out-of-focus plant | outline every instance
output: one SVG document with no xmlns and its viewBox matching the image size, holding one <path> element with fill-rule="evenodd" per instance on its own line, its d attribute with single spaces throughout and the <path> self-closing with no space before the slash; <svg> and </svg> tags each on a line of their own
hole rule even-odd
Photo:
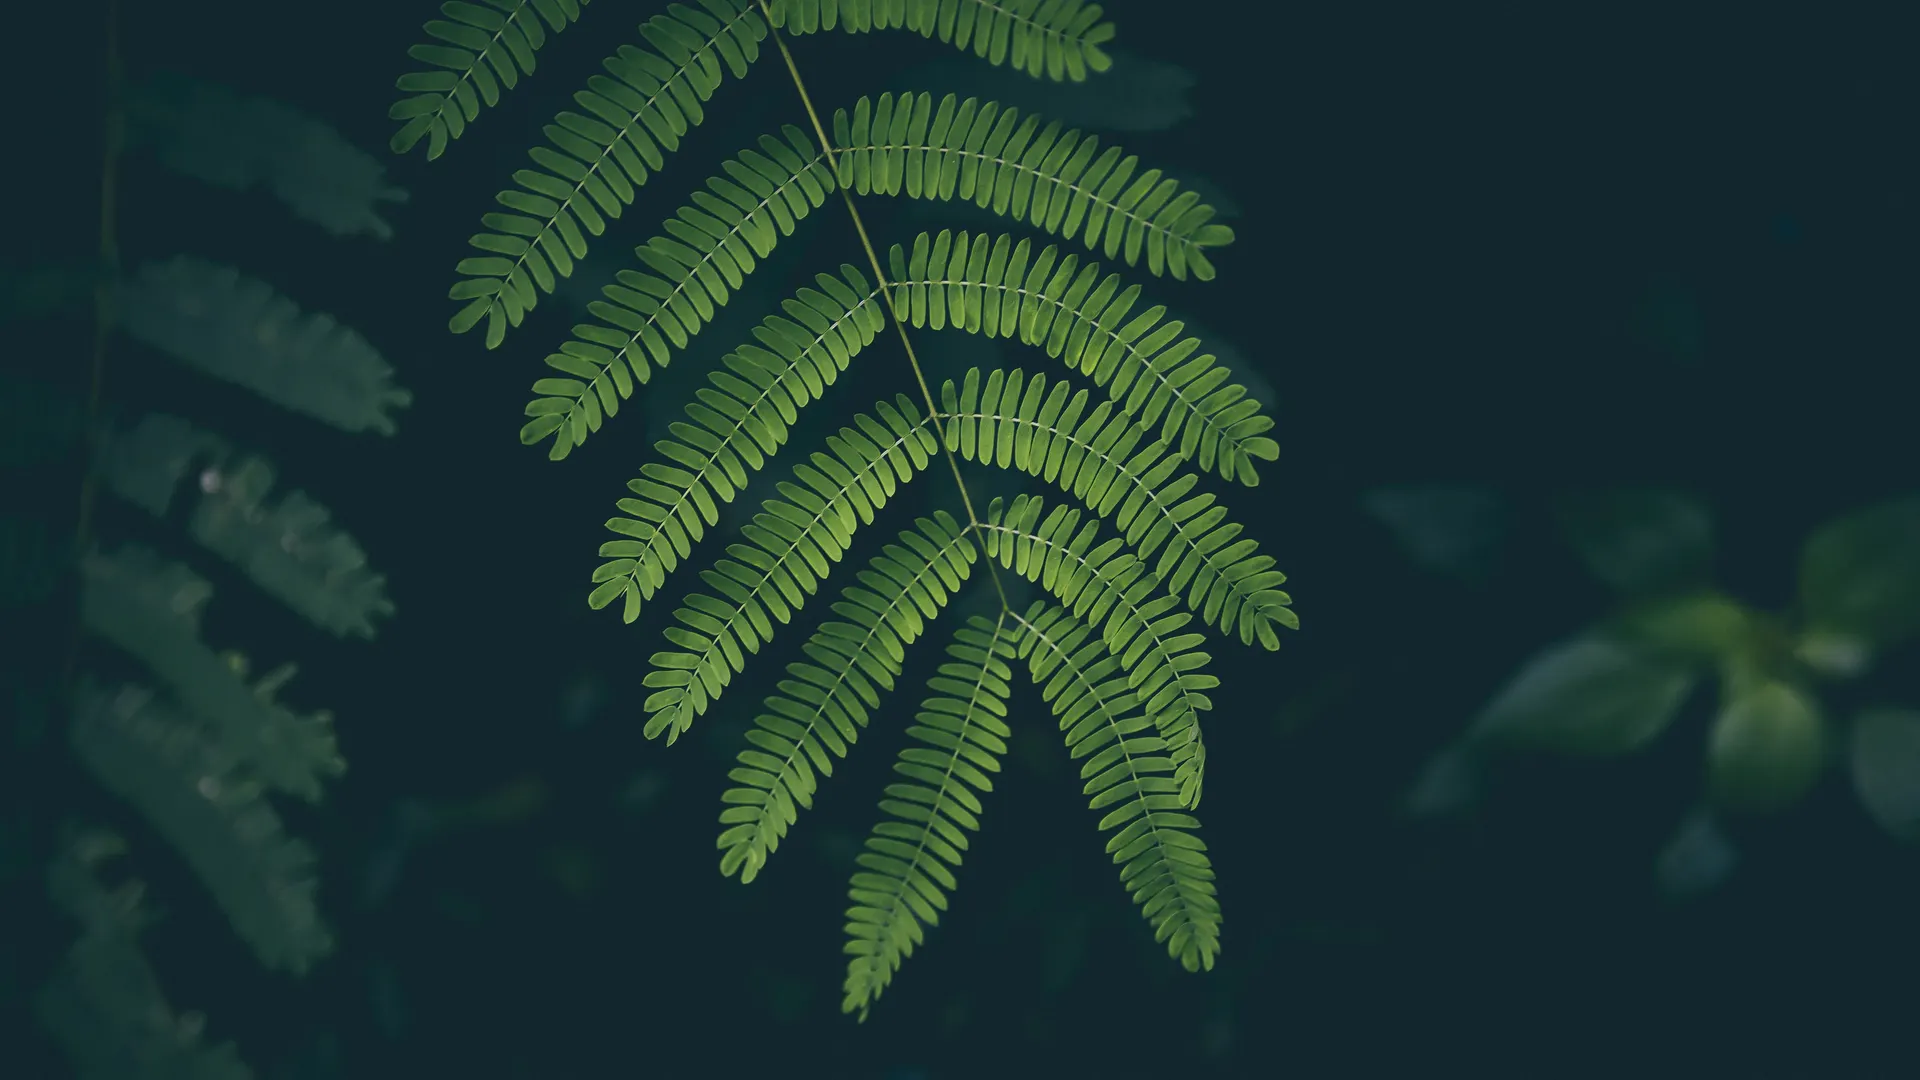
<svg viewBox="0 0 1920 1080">
<path fill-rule="evenodd" d="M 1706 744 L 1702 812 L 1680 830 L 1662 863 L 1670 884 L 1685 889 L 1683 864 L 1731 860 L 1731 848 L 1714 823 L 1716 819 L 1777 813 L 1800 803 L 1832 761 L 1842 761 L 1868 813 L 1895 836 L 1920 841 L 1920 710 L 1878 705 L 1845 715 L 1823 704 L 1823 691 L 1862 678 L 1876 660 L 1920 632 L 1920 496 L 1901 497 L 1844 516 L 1815 530 L 1801 551 L 1796 598 L 1786 611 L 1760 610 L 1713 586 L 1713 530 L 1709 512 L 1687 497 L 1665 492 L 1618 492 L 1564 501 L 1557 516 L 1584 564 L 1620 596 L 1620 608 L 1591 629 L 1536 652 L 1494 697 L 1459 740 L 1442 752 L 1416 786 L 1410 801 L 1415 810 L 1441 810 L 1470 796 L 1480 770 L 1495 751 L 1536 750 L 1583 756 L 1623 755 L 1645 747 L 1665 732 L 1698 688 L 1713 683 L 1718 697 Z"/>
<path fill-rule="evenodd" d="M 230 191 L 264 186 L 292 213 L 338 236 L 390 236 L 377 204 L 398 199 L 380 164 L 323 123 L 275 102 L 183 78 L 160 78 L 121 88 L 117 12 L 108 18 L 108 104 L 98 264 L 81 271 L 29 266 L 15 276 L 29 286 L 0 304 L 0 312 L 24 322 L 83 309 L 89 287 L 96 334 L 84 409 L 52 378 L 71 357 L 20 348 L 27 377 L 0 378 L 1 416 L 35 418 L 17 429 L 71 453 L 83 440 L 90 449 L 74 527 L 15 511 L 0 518 L 0 618 L 57 598 L 63 574 L 76 568 L 78 620 L 53 708 L 81 770 L 119 802 L 118 813 L 167 842 L 264 968 L 302 976 L 335 947 L 319 908 L 314 851 L 286 826 L 282 799 L 316 803 L 343 768 L 329 711 L 298 708 L 282 696 L 296 666 L 287 662 L 261 674 L 240 650 L 211 644 L 206 617 L 216 575 L 243 580 L 329 635 L 371 639 L 395 608 L 360 546 L 316 499 L 283 487 L 267 458 L 199 425 L 224 418 L 211 395 L 192 420 L 146 409 L 104 375 L 109 355 L 137 342 L 126 368 L 164 354 L 194 376 L 248 390 L 257 401 L 349 433 L 395 433 L 394 414 L 411 400 L 373 344 L 328 316 L 305 313 L 263 281 L 187 254 L 122 271 L 117 230 L 123 147 L 150 150 L 167 169 Z M 253 1076 L 231 1043 L 207 1037 L 204 1016 L 174 1010 L 139 938 L 154 916 L 138 873 L 147 865 L 115 828 L 78 821 L 60 832 L 45 892 L 78 932 L 33 999 L 34 1014 L 84 1077 L 240 1080 Z M 11 494 L 53 463 L 15 441 L 0 452 L 0 475 Z M 18 686 L 44 680 L 1 675 L 8 728 L 27 727 Z M 71 791 L 28 798 L 64 815 Z"/>
</svg>

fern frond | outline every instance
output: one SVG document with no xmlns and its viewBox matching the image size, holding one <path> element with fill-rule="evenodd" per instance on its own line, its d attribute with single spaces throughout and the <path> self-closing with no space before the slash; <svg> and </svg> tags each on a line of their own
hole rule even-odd
<svg viewBox="0 0 1920 1080">
<path fill-rule="evenodd" d="M 1104 401 L 1087 411 L 1088 393 L 1083 389 L 1070 395 L 1066 381 L 1055 382 L 1049 392 L 1045 375 L 995 369 L 983 381 L 978 368 L 969 370 L 960 389 L 950 380 L 941 387 L 941 414 L 946 446 L 966 459 L 1027 472 L 1070 492 L 1124 535 L 1126 543 L 1175 596 L 1185 592 L 1187 606 L 1207 623 L 1273 650 L 1279 647 L 1276 625 L 1298 629 L 1288 595 L 1276 588 L 1286 579 L 1252 539 L 1235 539 L 1242 530 L 1210 493 L 1190 494 L 1200 477 L 1179 469 L 1180 457 L 1163 441 L 1148 441 L 1147 433 Z"/>
<path fill-rule="evenodd" d="M 264 798 L 262 785 L 249 777 L 248 763 L 229 750 L 226 739 L 208 734 L 144 690 L 129 686 L 112 693 L 83 676 L 76 692 L 70 740 L 77 755 L 104 786 L 138 809 L 185 858 L 265 967 L 300 973 L 331 951 L 333 942 L 317 911 L 311 849 L 286 835 L 279 816 Z"/>
<path fill-rule="evenodd" d="M 1069 397 L 1065 380 L 1048 387 L 1045 376 L 995 370 L 982 386 L 979 369 L 972 369 L 961 392 L 949 381 L 943 388 L 941 423 L 948 446 L 967 460 L 1018 469 L 1057 484 L 1116 525 L 1151 573 L 1211 625 L 1273 650 L 1279 643 L 1274 624 L 1298 628 L 1280 573 L 1251 539 L 1235 540 L 1241 530 L 1209 492 L 1188 496 L 1199 477 L 1179 470 L 1180 458 L 1163 440 L 1148 442 L 1146 432 L 1103 401 L 1089 413 L 1085 389 Z M 597 610 L 621 597 L 628 623 L 718 516 L 718 505 L 746 486 L 747 470 L 765 466 L 769 443 L 749 437 L 744 395 L 736 392 L 727 413 L 742 419 L 675 425 L 679 440 L 663 440 L 656 448 L 677 465 L 650 463 L 629 487 L 636 495 L 617 504 L 627 516 L 608 519 L 607 528 L 629 538 L 604 542 L 588 603 Z M 859 339 L 814 313 L 823 323 L 808 348 L 789 341 L 789 368 L 822 376 L 845 366 L 838 352 Z M 857 425 L 884 434 L 900 415 L 919 415 L 905 397 L 884 425 L 862 413 Z M 840 464 L 842 470 L 865 467 L 859 458 Z"/>
<path fill-rule="evenodd" d="M 575 325 L 572 339 L 545 361 L 565 377 L 538 380 L 520 437 L 526 445 L 554 436 L 549 457 L 562 459 L 650 375 L 649 361 L 662 366 L 708 322 L 760 260 L 839 184 L 870 192 L 945 199 L 959 197 L 1084 243 L 1135 265 L 1143 243 L 1152 274 L 1214 276 L 1199 248 L 1231 241 L 1231 230 L 1207 223 L 1214 211 L 1151 169 L 1128 188 L 1136 157 L 1119 161 L 1117 148 L 1093 161 L 1096 140 L 1050 125 L 1033 144 L 1034 116 L 1014 130 L 1017 111 L 946 97 L 930 124 L 932 97 L 881 95 L 877 105 L 862 97 L 838 140 L 871 130 L 916 148 L 902 153 L 840 154 L 836 173 L 798 127 L 784 126 L 785 144 L 769 135 L 732 161 L 664 225 L 665 232 L 634 251 L 652 274 L 625 270 L 588 309 L 602 323 Z M 1051 286 L 1021 321 L 1023 340 L 1042 342 L 1098 378 L 1116 378 L 1119 398 L 1143 369 L 1153 378 L 1125 400 L 1152 419 L 1165 413 L 1170 441 L 1197 416 L 1204 420 L 1181 445 L 1209 469 L 1221 444 L 1223 474 L 1250 484 L 1258 478 L 1240 455 L 1273 459 L 1278 447 L 1259 434 L 1272 426 L 1239 386 L 1218 386 L 1227 376 L 1210 355 L 1186 361 L 1200 342 L 1179 337 L 1180 322 L 1158 323 L 1166 309 L 1158 306 L 1122 325 L 1139 292 L 1090 263 L 1074 278 L 1078 260 L 1050 246 L 1032 261 L 1033 274 L 1022 279 L 1031 246 L 1023 241 L 1017 252 L 959 249 L 952 264 L 936 259 L 932 284 L 1000 291 Z M 908 283 L 908 260 L 895 247 L 892 284 Z M 922 247 L 936 242 L 923 233 L 914 243 L 911 264 L 922 265 Z M 1025 159 L 1000 162 L 996 154 L 1018 157 L 1017 147 L 1030 146 Z M 999 332 L 1011 336 L 1010 318 Z"/>
<path fill-rule="evenodd" d="M 727 176 L 713 176 L 663 227 L 665 233 L 636 248 L 634 254 L 654 274 L 622 269 L 588 309 L 602 324 L 576 324 L 572 339 L 544 362 L 568 377 L 537 380 L 520 438 L 528 446 L 551 436 L 550 459 L 561 460 L 627 398 L 651 377 L 651 365 L 667 366 L 673 348 L 685 348 L 773 247 L 837 188 L 832 172 L 801 130 L 789 124 L 782 129 L 786 142 L 762 135 L 759 151 L 748 149 L 722 165 Z"/>
<path fill-rule="evenodd" d="M 344 771 L 327 712 L 297 716 L 273 696 L 292 671 L 283 668 L 251 685 L 200 639 L 200 617 L 213 588 L 182 564 L 164 562 L 150 550 L 129 546 L 111 555 L 91 553 L 82 560 L 81 614 L 86 629 L 137 660 L 166 681 L 176 700 L 215 734 L 224 750 L 236 756 L 268 786 L 316 803 L 321 795 L 323 780 Z"/>
<path fill-rule="evenodd" d="M 279 200 L 297 217 L 321 227 L 335 237 L 368 235 L 384 241 L 394 234 L 381 203 L 406 202 L 409 193 L 387 182 L 383 161 L 350 142 L 333 126 L 276 100 L 237 93 L 226 87 L 166 73 L 144 81 L 128 100 L 129 138 L 155 144 L 159 161 L 171 171 L 235 193 L 259 189 Z"/>
<path fill-rule="evenodd" d="M 189 530 L 201 544 L 245 573 L 256 585 L 320 627 L 341 636 L 375 637 L 377 619 L 392 616 L 395 607 L 386 595 L 385 578 L 369 569 L 364 551 L 350 535 L 332 524 L 329 510 L 296 490 L 268 503 L 276 479 L 271 465 L 262 457 L 240 453 L 222 439 L 168 414 L 147 414 L 132 430 L 114 433 L 102 455 L 105 478 L 116 494 L 164 521 L 172 512 L 190 469 L 201 469 L 192 490 Z"/>
<path fill-rule="evenodd" d="M 1013 68 L 1039 79 L 1083 81 L 1088 72 L 1106 72 L 1112 61 L 1098 46 L 1114 38 L 1113 24 L 1101 21 L 1102 7 L 1079 0 L 771 0 L 772 25 L 798 35 L 840 27 L 851 34 L 900 26 L 967 51 L 998 66 L 1010 61 Z"/>
<path fill-rule="evenodd" d="M 154 916 L 142 904 L 145 885 L 136 878 L 108 886 L 102 879 L 102 864 L 127 853 L 123 838 L 102 829 L 74 832 L 48 873 L 48 891 L 56 904 L 78 923 L 79 936 L 35 996 L 35 1014 L 73 1062 L 73 1074 L 84 1080 L 162 1076 L 175 1080 L 254 1080 L 255 1075 L 240 1059 L 233 1043 L 202 1043 L 204 1017 L 174 1011 L 137 939 L 140 931 Z"/>
<path fill-rule="evenodd" d="M 1251 459 L 1276 460 L 1279 445 L 1262 434 L 1274 426 L 1241 384 L 1224 385 L 1232 373 L 1211 354 L 1193 355 L 1202 345 L 1197 337 L 1179 337 L 1186 324 L 1178 320 L 1161 321 L 1167 310 L 1158 304 L 1128 319 L 1140 293 L 1137 285 L 1125 286 L 1117 273 L 1101 277 L 1099 263 L 1079 264 L 1079 257 L 1049 244 L 1033 255 L 1029 240 L 943 230 L 935 237 L 923 231 L 914 239 L 910 255 L 897 244 L 889 252 L 889 283 L 895 290 L 894 309 L 914 326 L 938 330 L 947 324 L 991 337 L 1018 337 L 1024 343 L 1041 347 L 1106 390 L 1122 414 L 1149 428 L 1160 424 L 1160 438 L 1201 467 L 1252 487 L 1259 482 Z"/>
<path fill-rule="evenodd" d="M 1074 241 L 1134 267 L 1144 251 L 1149 273 L 1211 281 L 1216 271 L 1202 250 L 1232 242 L 1232 229 L 1212 222 L 1216 210 L 1156 168 L 1137 173 L 1138 158 L 1113 145 L 1100 152 L 1098 138 L 1030 114 L 1022 118 L 1019 109 L 948 94 L 935 106 L 930 92 L 859 99 L 851 113 L 837 109 L 833 121 L 837 176 L 843 187 L 863 195 L 873 192 L 947 201 L 956 197 Z"/>
<path fill-rule="evenodd" d="M 163 263 L 146 264 L 119 289 L 117 311 L 123 328 L 131 335 L 207 375 L 243 387 L 284 408 L 305 414 L 351 434 L 369 430 L 389 436 L 397 429 L 391 413 L 410 404 L 410 392 L 393 384 L 391 366 L 365 338 L 326 315 L 307 315 L 265 283 L 230 268 L 188 256 L 178 256 Z"/>
<path fill-rule="evenodd" d="M 844 986 L 843 1012 L 859 1011 L 862 1020 L 903 962 L 947 905 L 945 893 L 957 887 L 954 873 L 968 844 L 966 833 L 977 831 L 982 807 L 977 794 L 993 788 L 987 773 L 997 772 L 1011 732 L 1005 721 L 1012 659 L 1016 657 L 1021 635 L 1005 613 L 995 622 L 977 616 L 957 630 L 947 653 L 955 662 L 943 663 L 928 684 L 931 692 L 907 734 L 923 745 L 902 748 L 893 769 L 908 782 L 891 785 L 880 807 L 898 820 L 878 822 L 855 861 L 862 869 L 852 874 L 845 951 L 851 958 Z"/>
<path fill-rule="evenodd" d="M 1137 295 L 1110 276 L 1089 292 L 1097 264 L 1073 275 L 1074 255 L 1054 267 L 1055 247 L 1049 246 L 1029 265 L 1026 241 L 1011 245 L 1009 237 L 950 240 L 944 231 L 937 240 L 921 233 L 911 260 L 894 247 L 898 312 L 913 324 L 1023 337 L 1063 356 L 1123 398 L 1116 424 L 1137 409 L 1144 423 L 1160 422 L 1160 448 L 1179 447 L 1162 464 L 1164 481 L 1179 457 L 1196 456 L 1226 474 L 1254 483 L 1250 457 L 1273 457 L 1278 447 L 1259 434 L 1272 423 L 1238 384 L 1222 387 L 1227 371 L 1208 354 L 1188 359 L 1198 340 L 1167 344 L 1182 325 L 1173 320 L 1148 333 L 1165 309 L 1156 307 L 1119 326 Z M 628 538 L 605 543 L 590 603 L 597 609 L 622 596 L 629 623 L 718 515 L 718 505 L 732 498 L 783 444 L 797 412 L 819 396 L 885 325 L 877 294 L 856 269 L 843 265 L 840 278 L 818 275 L 819 290 L 804 289 L 782 306 L 792 319 L 771 315 L 753 333 L 765 348 L 749 344 L 728 355 L 686 411 L 692 423 L 676 423 L 655 449 L 672 464 L 648 463 L 607 528 Z M 579 400 L 594 400 L 582 384 L 572 384 L 580 399 L 549 398 L 556 429 L 563 409 L 580 425 Z M 1258 579 L 1242 599 L 1284 581 L 1284 576 Z M 1250 575 L 1271 565 L 1238 564 L 1237 572 Z M 1036 375 L 1034 406 L 1045 380 Z M 1023 405 L 1017 396 L 1007 403 L 1009 411 Z M 1172 498 L 1192 488 L 1185 479 Z M 1196 592 L 1196 611 L 1207 595 Z"/>
<path fill-rule="evenodd" d="M 390 107 L 389 118 L 404 123 L 390 138 L 390 149 L 397 154 L 407 153 L 423 138 L 428 139 L 427 160 L 434 160 L 478 118 L 482 106 L 497 106 L 503 90 L 516 87 L 521 76 L 535 73 L 537 51 L 544 46 L 548 27 L 555 35 L 580 18 L 580 9 L 591 0 L 483 0 L 479 3 L 450 0 L 439 8 L 447 19 L 427 21 L 424 32 L 443 44 L 425 43 L 409 47 L 408 56 L 439 70 L 411 72 L 397 79 L 396 88 L 409 94 Z"/>
<path fill-rule="evenodd" d="M 1164 736 L 1145 734 L 1152 720 L 1138 713 L 1138 697 L 1118 673 L 1121 664 L 1088 627 L 1057 606 L 1037 604 L 1015 619 L 1024 631 L 1018 649 L 1058 720 L 1072 758 L 1086 758 L 1080 773 L 1092 810 L 1108 810 L 1097 826 L 1103 831 L 1118 828 L 1105 847 L 1121 870 L 1121 880 L 1174 958 L 1190 971 L 1210 970 L 1219 951 L 1220 911 L 1205 843 L 1193 834 L 1200 822 L 1185 812 L 1186 802 Z"/>
<path fill-rule="evenodd" d="M 674 615 L 682 625 L 667 627 L 665 637 L 680 650 L 653 653 L 643 685 L 656 688 L 643 705 L 650 714 L 643 731 L 649 739 L 668 732 L 669 745 L 720 696 L 734 674 L 744 669 L 745 657 L 773 634 L 772 620 L 787 623 L 845 552 L 858 525 L 869 524 L 897 489 L 939 454 L 938 442 L 909 398 L 899 395 L 894 406 L 877 405 L 878 420 L 864 413 L 825 442 L 829 453 L 817 453 L 793 470 L 797 482 L 780 483 L 781 498 L 769 499 L 741 533 L 747 542 L 729 546 L 728 555 L 700 577 L 726 600 L 695 592 Z M 620 591 L 633 588 L 631 572 L 625 578 L 608 581 L 593 593 L 601 607 Z"/>
<path fill-rule="evenodd" d="M 1202 468 L 1253 487 L 1259 479 L 1253 460 L 1276 460 L 1279 446 L 1264 434 L 1274 423 L 1212 353 L 1200 353 L 1200 339 L 1180 336 L 1184 322 L 1164 319 L 1165 306 L 1155 305 L 1129 319 L 1141 291 L 1113 274 L 1100 276 L 1100 266 L 1048 244 L 1035 255 L 1028 239 L 943 231 L 916 235 L 911 251 L 894 244 L 889 253 L 889 284 L 895 291 L 893 308 L 914 327 L 955 328 L 1039 346 L 1108 391 L 1121 411 L 1149 427 L 1159 423 L 1161 437 Z M 523 444 L 554 436 L 550 458 L 563 458 L 603 421 L 649 372 L 640 344 L 663 366 L 669 354 L 657 331 L 667 328 L 682 347 L 753 266 L 746 251 L 713 264 L 721 246 L 705 254 L 657 237 L 638 252 L 652 266 L 679 270 L 674 282 L 623 270 L 621 280 L 645 293 L 609 285 L 607 294 L 623 306 L 596 301 L 598 315 L 624 329 L 583 325 L 548 365 L 578 378 L 540 380 L 526 412 L 535 418 L 520 430 Z M 849 291 L 831 278 L 831 298 L 803 289 L 800 312 L 820 312 L 831 320 L 867 306 L 874 297 L 852 268 L 842 268 Z M 783 327 L 804 337 L 809 332 L 781 319 Z M 763 338 L 775 327 L 755 330 Z"/>
<path fill-rule="evenodd" d="M 942 511 L 899 534 L 900 543 L 887 545 L 844 591 L 832 609 L 846 620 L 823 622 L 802 649 L 812 661 L 788 664 L 790 679 L 781 681 L 746 737 L 754 746 L 738 754 L 739 767 L 728 774 L 737 784 L 723 795 L 720 872 L 751 882 L 797 818 L 798 808 L 810 808 L 818 773 L 831 775 L 833 758 L 845 758 L 883 692 L 892 690 L 907 650 L 968 577 L 978 551 L 958 522 Z"/>
<path fill-rule="evenodd" d="M 859 98 L 825 125 L 783 39 L 775 39 L 814 130 L 789 126 L 725 163 L 605 287 L 533 386 L 519 438 L 564 459 L 705 330 L 756 270 L 838 188 L 872 268 L 817 275 L 716 367 L 618 503 L 587 600 L 595 610 L 619 601 L 629 624 L 788 441 L 802 409 L 819 400 L 892 318 L 902 331 L 953 327 L 1038 347 L 1092 384 L 1020 370 L 971 370 L 933 395 L 907 342 L 920 400 L 898 394 L 857 415 L 781 481 L 675 612 L 645 676 L 645 737 L 677 741 L 808 601 L 900 487 L 942 455 L 954 465 L 967 515 L 921 518 L 857 573 L 772 689 L 729 773 L 716 843 L 722 874 L 754 881 L 902 673 L 905 655 L 985 556 L 1053 594 L 1021 615 L 1000 591 L 999 613 L 960 627 L 914 727 L 850 885 L 843 1010 L 864 1017 L 945 906 L 1005 744 L 1011 662 L 1025 660 L 1057 718 L 1122 878 L 1161 942 L 1188 970 L 1210 969 L 1219 950 L 1220 911 L 1196 818 L 1207 762 L 1199 715 L 1212 709 L 1203 624 L 1275 650 L 1281 627 L 1298 628 L 1281 572 L 1200 484 L 1204 471 L 1254 487 L 1258 461 L 1277 459 L 1272 418 L 1188 327 L 1123 279 L 1116 262 L 1178 280 L 1215 278 L 1211 249 L 1235 240 L 1198 193 L 1088 133 L 990 100 L 915 92 Z M 726 76 L 742 77 L 768 33 L 906 29 L 1032 77 L 1077 82 L 1108 68 L 1113 28 L 1088 0 L 701 0 L 707 15 L 677 4 L 642 28 L 655 53 L 626 48 L 578 99 L 587 116 L 564 113 L 472 243 L 483 254 L 460 263 L 455 333 L 485 324 L 490 349 L 563 279 L 678 145 Z M 972 204 L 1059 240 L 945 230 L 892 247 L 883 265 L 852 195 L 875 193 Z M 978 518 L 960 458 L 1054 483 L 1083 506 L 1050 508 L 1030 495 L 992 502 Z"/>
<path fill-rule="evenodd" d="M 501 191 L 495 199 L 512 213 L 491 212 L 482 217 L 486 231 L 470 237 L 470 245 L 488 254 L 464 258 L 455 269 L 463 278 L 450 289 L 449 298 L 465 303 L 448 322 L 453 333 L 464 333 L 486 319 L 486 347 L 498 347 L 509 325 L 516 326 L 587 252 L 587 235 L 602 235 L 608 218 L 617 218 L 688 131 L 705 120 L 703 107 L 728 73 L 739 79 L 755 59 L 768 28 L 749 0 L 700 0 L 712 15 L 677 4 L 641 25 L 639 32 L 654 51 L 625 46 L 602 63 L 610 75 L 594 76 L 574 100 L 587 113 L 563 112 L 543 130 L 551 144 L 529 151 L 536 167 L 515 172 L 518 188 Z"/>
<path fill-rule="evenodd" d="M 693 423 L 675 423 L 669 428 L 675 438 L 657 442 L 655 449 L 673 465 L 649 462 L 628 485 L 635 497 L 620 500 L 617 507 L 627 516 L 608 519 L 605 527 L 630 539 L 604 542 L 599 554 L 612 560 L 596 568 L 589 604 L 597 610 L 622 596 L 626 623 L 637 619 L 640 609 L 710 525 L 718 523 L 718 502 L 729 502 L 747 484 L 747 469 L 760 470 L 784 442 L 800 408 L 819 397 L 856 353 L 885 326 L 876 295 L 852 266 L 842 265 L 843 281 L 819 274 L 820 293 L 805 289 L 784 307 L 797 321 L 769 315 L 754 334 L 766 348 L 747 345 L 723 358 L 724 371 L 709 373 L 710 388 L 701 390 L 685 410 Z"/>
<path fill-rule="evenodd" d="M 1116 536 L 1096 545 L 1098 519 L 1088 520 L 1082 528 L 1080 511 L 1058 506 L 1042 520 L 1043 500 L 1021 494 L 1010 502 L 995 498 L 981 524 L 988 558 L 1045 587 L 1077 618 L 1098 629 L 1109 652 L 1117 657 L 1139 704 L 1169 748 L 1185 808 L 1197 807 L 1204 763 L 1199 714 L 1213 707 L 1204 691 L 1220 685 L 1217 677 L 1200 672 L 1211 657 L 1198 649 L 1205 637 L 1197 633 L 1179 633 L 1193 617 L 1178 608 L 1178 598 L 1157 590 L 1158 582 Z"/>
</svg>

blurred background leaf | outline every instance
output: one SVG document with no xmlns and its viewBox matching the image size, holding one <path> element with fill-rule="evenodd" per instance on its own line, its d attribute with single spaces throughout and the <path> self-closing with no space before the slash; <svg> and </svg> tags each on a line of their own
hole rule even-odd
<svg viewBox="0 0 1920 1080">
<path fill-rule="evenodd" d="M 1900 643 L 1920 628 L 1920 497 L 1910 496 L 1872 506 L 1827 525 L 1808 540 L 1801 559 L 1799 597 L 1805 619 L 1814 630 L 1832 634 L 1857 636 L 1879 650 Z"/>
<path fill-rule="evenodd" d="M 1559 752 L 1586 755 L 1620 754 L 1636 749 L 1665 730 L 1698 679 L 1694 670 L 1610 636 L 1593 634 L 1555 645 L 1537 654 L 1472 722 L 1473 736 Z"/>
<path fill-rule="evenodd" d="M 1715 805 L 1730 812 L 1777 812 L 1800 800 L 1818 778 L 1825 763 L 1826 739 L 1823 719 L 1817 702 L 1800 689 L 1779 681 L 1763 680 L 1734 690 L 1713 724 L 1708 749 L 1708 788 Z"/>
<path fill-rule="evenodd" d="M 1595 576 L 1620 593 L 1646 595 L 1704 584 L 1711 578 L 1713 545 L 1711 518 L 1703 506 L 1688 496 L 1672 492 L 1644 490 L 1617 490 L 1566 496 L 1559 500 L 1558 518 L 1577 553 Z"/>
<path fill-rule="evenodd" d="M 1920 710 L 1910 709 L 1876 708 L 1863 711 L 1854 722 L 1849 748 L 1849 764 L 1855 790 L 1867 811 L 1879 825 L 1895 838 L 1909 842 L 1920 841 Z"/>
</svg>

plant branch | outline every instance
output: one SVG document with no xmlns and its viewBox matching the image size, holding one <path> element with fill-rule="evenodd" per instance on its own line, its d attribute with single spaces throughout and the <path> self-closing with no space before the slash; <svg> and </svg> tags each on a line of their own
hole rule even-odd
<svg viewBox="0 0 1920 1080">
<path fill-rule="evenodd" d="M 892 323 L 896 328 L 915 378 L 928 408 L 930 420 L 939 414 L 939 409 L 907 333 L 906 324 L 896 306 L 888 281 L 857 206 L 845 184 L 837 184 L 870 263 Z M 786 42 L 773 21 L 767 0 L 756 0 L 801 100 L 823 152 L 837 175 L 837 151 L 826 132 Z M 982 527 L 961 472 L 957 456 L 943 438 L 941 444 L 959 491 L 973 538 L 987 567 L 1004 615 L 1012 613 L 1011 603 L 993 560 L 987 556 L 986 547 L 980 536 Z"/>
</svg>

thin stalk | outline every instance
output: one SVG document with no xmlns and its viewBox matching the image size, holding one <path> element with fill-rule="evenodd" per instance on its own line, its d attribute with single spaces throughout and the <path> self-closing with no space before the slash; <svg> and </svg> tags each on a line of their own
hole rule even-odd
<svg viewBox="0 0 1920 1080">
<path fill-rule="evenodd" d="M 929 422 L 937 424 L 939 410 L 907 333 L 906 325 L 895 304 L 886 276 L 857 206 L 845 185 L 837 184 L 867 256 L 892 323 L 897 330 L 910 366 L 928 408 Z M 826 132 L 792 55 L 780 31 L 774 26 L 767 0 L 757 0 L 823 151 L 837 176 L 837 151 Z M 957 457 L 942 437 L 941 445 L 952 472 L 969 521 L 969 529 L 978 545 L 1004 614 L 1013 614 L 1010 599 L 981 537 L 982 527 L 962 475 Z"/>
<path fill-rule="evenodd" d="M 119 163 L 125 140 L 124 75 L 120 45 L 120 0 L 107 0 L 104 39 L 104 77 L 105 107 L 93 307 L 93 337 L 89 381 L 82 431 L 82 473 L 73 550 L 76 559 L 83 558 L 91 540 L 93 508 L 97 498 L 98 470 L 90 444 L 100 414 L 106 357 L 115 320 L 114 307 L 119 265 L 116 222 Z M 62 684 L 70 683 L 78 662 L 82 629 L 77 606 Z"/>
</svg>

